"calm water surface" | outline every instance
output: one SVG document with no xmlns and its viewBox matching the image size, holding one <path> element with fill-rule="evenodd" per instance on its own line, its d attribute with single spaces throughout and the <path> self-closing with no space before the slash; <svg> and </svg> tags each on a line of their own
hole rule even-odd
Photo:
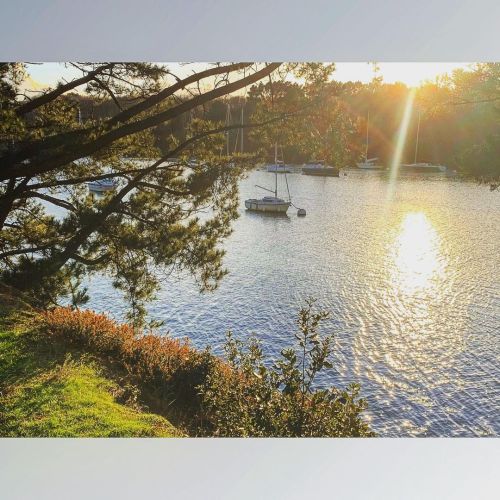
<svg viewBox="0 0 500 500">
<path fill-rule="evenodd" d="M 274 175 L 258 170 L 241 182 L 241 217 L 234 223 L 234 233 L 225 243 L 227 268 L 231 271 L 215 292 L 201 295 L 190 277 L 173 277 L 166 281 L 157 301 L 150 305 L 151 318 L 165 320 L 165 329 L 175 336 L 188 336 L 197 347 L 211 346 L 218 352 L 227 330 L 231 329 L 239 339 L 254 334 L 262 341 L 266 353 L 272 356 L 293 342 L 296 314 L 307 297 L 317 298 L 319 307 L 331 311 L 331 319 L 324 324 L 323 332 L 336 335 L 335 368 L 324 374 L 320 384 L 346 385 L 358 381 L 369 404 L 367 415 L 374 429 L 384 436 L 457 436 L 500 435 L 500 272 L 500 194 L 483 187 L 438 176 L 405 177 L 391 185 L 385 175 L 374 172 L 351 172 L 341 178 L 317 178 L 293 174 L 287 176 L 295 205 L 308 209 L 306 218 L 298 218 L 292 206 L 286 219 L 245 212 L 243 199 L 262 195 L 254 185 L 273 185 Z M 96 278 L 92 282 L 90 307 L 123 318 L 125 303 L 105 278 Z"/>
</svg>

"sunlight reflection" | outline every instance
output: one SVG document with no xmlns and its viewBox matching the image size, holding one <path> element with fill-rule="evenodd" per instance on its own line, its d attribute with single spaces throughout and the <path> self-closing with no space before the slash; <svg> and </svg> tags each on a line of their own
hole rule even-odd
<svg viewBox="0 0 500 500">
<path fill-rule="evenodd" d="M 436 285 L 436 279 L 444 275 L 444 267 L 442 257 L 440 253 L 440 240 L 439 235 L 426 215 L 422 212 L 413 212 L 406 215 L 401 224 L 400 231 L 394 243 L 393 251 L 395 278 L 399 289 L 406 294 L 412 295 L 420 291 L 427 291 Z"/>
</svg>

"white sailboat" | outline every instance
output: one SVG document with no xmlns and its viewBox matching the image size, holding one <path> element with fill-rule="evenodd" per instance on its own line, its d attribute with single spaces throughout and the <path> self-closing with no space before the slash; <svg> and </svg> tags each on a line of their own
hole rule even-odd
<svg viewBox="0 0 500 500">
<path fill-rule="evenodd" d="M 419 112 L 417 128 L 416 137 L 415 148 L 414 163 L 402 164 L 400 167 L 400 171 L 405 172 L 430 173 L 446 173 L 448 167 L 441 165 L 436 165 L 429 163 L 417 162 L 419 141 L 419 134 L 421 118 L 421 112 Z"/>
<path fill-rule="evenodd" d="M 376 163 L 379 158 L 368 158 L 369 138 L 369 114 L 368 112 L 367 121 L 366 136 L 365 157 L 364 161 L 357 163 L 358 168 L 365 170 L 381 170 L 385 169 L 385 167 Z"/>
<path fill-rule="evenodd" d="M 116 182 L 110 178 L 103 179 L 87 182 L 87 185 L 90 192 L 100 193 L 112 191 L 116 189 Z"/>
<path fill-rule="evenodd" d="M 271 164 L 267 166 L 266 171 L 272 173 L 291 173 L 292 171 L 290 167 L 284 163 L 283 159 L 279 160 L 278 158 L 277 151 L 277 147 L 276 147 L 274 164 Z M 283 150 L 281 150 L 281 155 L 283 158 Z"/>
<path fill-rule="evenodd" d="M 280 160 L 276 160 L 274 164 L 270 165 L 269 164 L 266 168 L 267 172 L 276 173 L 291 173 L 291 169 L 281 161 Z"/>
<path fill-rule="evenodd" d="M 274 194 L 274 196 L 265 196 L 259 199 L 253 198 L 245 200 L 245 206 L 247 210 L 254 211 L 272 213 L 286 214 L 287 211 L 291 204 L 290 200 L 286 201 L 283 199 L 278 197 L 278 185 L 277 178 L 278 172 L 275 170 L 275 187 L 274 191 L 270 189 L 260 186 L 255 186 Z M 277 144 L 275 144 L 275 164 L 277 161 Z"/>
</svg>

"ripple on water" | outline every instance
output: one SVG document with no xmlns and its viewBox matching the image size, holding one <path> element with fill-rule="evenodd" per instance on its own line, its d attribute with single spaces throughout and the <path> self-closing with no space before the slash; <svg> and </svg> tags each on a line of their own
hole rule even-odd
<svg viewBox="0 0 500 500">
<path fill-rule="evenodd" d="M 271 357 L 293 341 L 297 311 L 308 296 L 318 298 L 318 305 L 332 313 L 323 330 L 336 334 L 335 367 L 321 378 L 320 385 L 359 382 L 370 407 L 367 416 L 375 430 L 386 436 L 428 435 L 435 436 L 499 435 L 500 287 L 498 272 L 500 265 L 500 196 L 474 184 L 447 181 L 434 177 L 401 179 L 389 200 L 387 196 L 387 181 L 383 175 L 350 174 L 344 178 L 315 178 L 291 174 L 288 178 L 295 203 L 307 209 L 307 218 L 297 218 L 293 209 L 288 218 L 265 217 L 243 211 L 230 238 L 226 242 L 226 265 L 230 272 L 216 292 L 201 295 L 187 276 L 177 282 L 167 281 L 150 309 L 151 318 L 165 320 L 165 329 L 175 336 L 189 336 L 197 347 L 209 345 L 219 353 L 226 331 L 230 329 L 240 338 L 255 334 Z M 104 277 L 92 280 L 90 306 L 123 319 L 125 305 Z M 256 195 L 255 184 L 265 185 L 273 180 L 271 174 L 255 170 L 241 185 L 241 199 Z"/>
</svg>

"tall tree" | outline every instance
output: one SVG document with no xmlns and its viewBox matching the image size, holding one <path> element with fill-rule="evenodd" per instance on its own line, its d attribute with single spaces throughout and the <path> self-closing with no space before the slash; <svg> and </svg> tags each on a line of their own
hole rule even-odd
<svg viewBox="0 0 500 500">
<path fill-rule="evenodd" d="M 293 108 L 271 110 L 244 123 L 230 124 L 211 119 L 205 108 L 220 99 L 227 99 L 268 77 L 281 82 L 291 70 L 312 84 L 324 79 L 329 67 L 316 64 L 244 63 L 217 63 L 183 77 L 176 76 L 165 66 L 153 63 L 69 63 L 78 76 L 32 97 L 22 88 L 27 66 L 10 64 L 1 67 L 2 126 L 0 140 L 0 256 L 1 278 L 19 289 L 27 291 L 41 304 L 55 302 L 60 295 L 70 295 L 76 305 L 88 298 L 80 285 L 83 277 L 93 273 L 109 273 L 115 285 L 124 292 L 132 306 L 132 317 L 140 322 L 144 317 L 144 302 L 152 297 L 164 275 L 181 270 L 191 272 L 203 290 L 215 288 L 223 274 L 221 241 L 231 232 L 231 223 L 237 215 L 237 182 L 251 162 L 248 155 L 222 156 L 225 134 L 232 130 L 261 127 L 266 128 L 300 112 L 299 103 Z M 116 189 L 98 198 L 89 194 L 87 182 L 113 179 Z M 82 114 L 82 96 L 96 104 L 103 103 L 113 108 L 110 114 Z M 167 125 L 182 118 L 186 127 L 182 135 L 173 137 Z M 161 133 L 161 150 L 156 146 Z"/>
<path fill-rule="evenodd" d="M 230 222 L 236 217 L 237 190 L 236 184 L 246 165 L 245 157 L 235 158 L 235 168 L 228 168 L 228 159 L 220 157 L 220 145 L 226 127 L 221 123 L 198 119 L 190 120 L 183 141 L 167 136 L 168 152 L 161 154 L 154 144 L 153 132 L 158 125 L 165 124 L 214 100 L 234 93 L 268 76 L 279 68 L 279 63 L 262 64 L 242 63 L 211 65 L 184 78 L 178 77 L 161 65 L 122 63 L 74 64 L 81 76 L 50 89 L 33 98 L 21 95 L 23 66 L 18 64 L 2 65 L 0 161 L 0 256 L 3 280 L 23 290 L 29 290 L 40 303 L 46 304 L 62 294 L 72 294 L 75 303 L 86 299 L 77 285 L 83 275 L 96 272 L 110 272 L 117 287 L 123 289 L 133 306 L 135 318 L 143 315 L 143 303 L 158 286 L 161 272 L 183 269 L 193 273 L 203 290 L 215 287 L 223 274 L 221 241 L 231 230 Z M 116 113 L 105 119 L 80 116 L 75 91 L 91 96 L 96 100 L 112 100 Z M 86 182 L 112 178 L 117 185 L 114 191 L 97 199 L 88 194 Z"/>
</svg>

